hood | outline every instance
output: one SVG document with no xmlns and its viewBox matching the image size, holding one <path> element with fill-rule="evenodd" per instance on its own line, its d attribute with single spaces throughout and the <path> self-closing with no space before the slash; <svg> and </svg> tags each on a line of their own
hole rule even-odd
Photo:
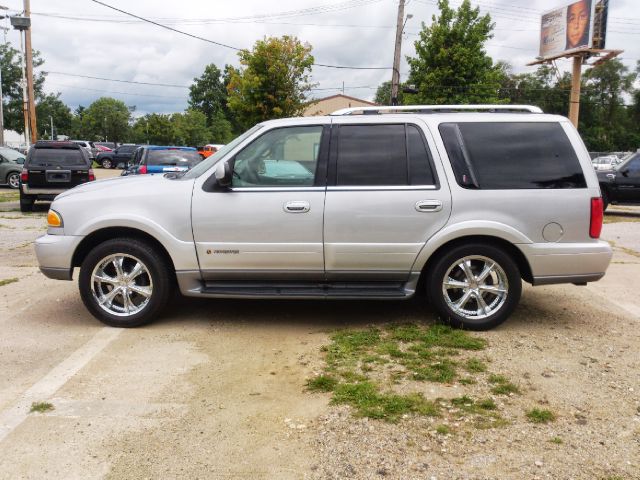
<svg viewBox="0 0 640 480">
<path fill-rule="evenodd" d="M 93 193 L 101 191 L 101 195 L 109 196 L 118 195 L 117 191 L 129 191 L 132 189 L 139 189 L 153 183 L 157 184 L 163 181 L 176 181 L 167 179 L 160 175 L 134 175 L 132 176 L 120 176 L 86 183 L 77 186 L 58 195 L 55 199 L 59 199 L 83 193 Z"/>
</svg>

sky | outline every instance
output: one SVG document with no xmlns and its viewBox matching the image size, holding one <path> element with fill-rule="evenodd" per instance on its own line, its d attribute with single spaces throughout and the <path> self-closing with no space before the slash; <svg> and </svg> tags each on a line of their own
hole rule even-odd
<svg viewBox="0 0 640 480">
<path fill-rule="evenodd" d="M 181 112 L 187 107 L 188 87 L 210 62 L 222 69 L 225 64 L 238 65 L 237 51 L 180 34 L 132 18 L 90 0 L 31 0 L 33 47 L 40 51 L 46 63 L 39 69 L 49 72 L 44 86 L 47 93 L 61 93 L 61 99 L 73 109 L 80 105 L 86 106 L 101 96 L 112 96 L 136 108 L 134 115 Z M 153 0 L 100 0 L 109 5 L 195 35 L 238 48 L 251 48 L 255 41 L 266 36 L 292 35 L 311 45 L 315 63 L 359 67 L 391 67 L 393 60 L 398 0 L 281 0 L 274 2 L 252 0 L 226 1 L 200 0 L 163 1 Z M 487 43 L 487 52 L 495 59 L 508 61 L 516 73 L 535 71 L 535 67 L 525 66 L 537 56 L 541 13 L 567 3 L 563 0 L 472 0 L 473 5 L 490 14 L 495 23 L 494 38 Z M 320 98 L 344 91 L 347 95 L 372 100 L 378 85 L 391 78 L 391 70 L 356 70 L 316 67 L 312 71 L 312 81 L 317 84 L 311 96 Z M 626 50 L 620 58 L 631 70 L 640 58 L 640 10 L 637 0 L 610 0 L 607 48 Z M 405 13 L 413 16 L 406 21 L 402 47 L 401 79 L 405 80 L 409 71 L 405 56 L 415 54 L 414 44 L 423 22 L 429 24 L 437 11 L 436 0 L 407 0 Z M 8 7 L 11 14 L 22 11 L 22 0 L 0 0 L 0 5 Z M 77 75 L 170 85 L 166 86 L 135 84 L 86 78 Z M 19 48 L 20 42 L 17 31 L 9 29 L 5 34 L 7 40 Z M 562 70 L 570 69 L 570 60 L 559 60 L 558 67 Z M 0 21 L 0 27 L 11 27 L 6 19 Z M 450 0 L 454 7 L 462 0 Z"/>
</svg>

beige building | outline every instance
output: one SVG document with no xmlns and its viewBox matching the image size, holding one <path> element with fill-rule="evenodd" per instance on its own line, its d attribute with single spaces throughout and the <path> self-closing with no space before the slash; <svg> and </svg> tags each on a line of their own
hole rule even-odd
<svg viewBox="0 0 640 480">
<path fill-rule="evenodd" d="M 377 106 L 377 104 L 372 102 L 341 94 L 338 94 L 315 100 L 307 106 L 302 116 L 317 116 L 326 115 L 340 109 L 354 107 L 362 107 Z"/>
</svg>

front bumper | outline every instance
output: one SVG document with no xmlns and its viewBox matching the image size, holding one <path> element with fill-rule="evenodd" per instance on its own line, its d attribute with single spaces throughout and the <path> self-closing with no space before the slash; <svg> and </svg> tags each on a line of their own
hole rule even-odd
<svg viewBox="0 0 640 480">
<path fill-rule="evenodd" d="M 517 245 L 525 255 L 531 268 L 533 279 L 533 285 L 538 285 L 562 283 L 582 283 L 596 281 L 603 277 L 610 263 L 613 253 L 611 246 L 605 241 L 584 243 L 574 243 L 522 244 Z"/>
<path fill-rule="evenodd" d="M 76 236 L 54 235 L 46 234 L 36 239 L 35 244 L 35 250 L 40 269 L 44 275 L 50 278 L 64 280 L 72 280 L 73 265 L 72 260 L 77 247 L 84 237 L 82 236 Z"/>
</svg>

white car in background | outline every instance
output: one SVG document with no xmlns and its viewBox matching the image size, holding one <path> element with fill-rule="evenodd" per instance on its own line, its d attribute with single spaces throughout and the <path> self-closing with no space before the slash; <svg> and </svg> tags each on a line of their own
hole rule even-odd
<svg viewBox="0 0 640 480">
<path fill-rule="evenodd" d="M 613 155 L 609 155 L 607 156 L 603 156 L 592 159 L 592 163 L 596 171 L 613 170 L 615 166 L 619 164 L 621 160 L 617 156 Z"/>
</svg>

